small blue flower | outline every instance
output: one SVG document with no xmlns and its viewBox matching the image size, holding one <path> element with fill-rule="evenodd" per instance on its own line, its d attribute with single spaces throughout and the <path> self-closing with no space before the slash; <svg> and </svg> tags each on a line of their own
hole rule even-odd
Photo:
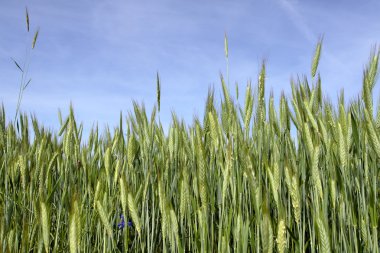
<svg viewBox="0 0 380 253">
<path fill-rule="evenodd" d="M 132 221 L 128 221 L 128 223 L 127 223 L 129 227 L 132 227 L 133 226 L 133 222 Z"/>
<path fill-rule="evenodd" d="M 121 221 L 118 225 L 119 230 L 120 229 L 123 229 L 125 226 L 124 216 L 121 214 L 120 217 Z"/>
</svg>

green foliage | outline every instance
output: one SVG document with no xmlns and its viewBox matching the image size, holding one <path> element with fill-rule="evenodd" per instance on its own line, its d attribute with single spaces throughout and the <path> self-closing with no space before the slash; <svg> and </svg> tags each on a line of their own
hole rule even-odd
<svg viewBox="0 0 380 253">
<path fill-rule="evenodd" d="M 311 88 L 306 79 L 292 82 L 292 97 L 287 98 L 282 93 L 278 109 L 271 95 L 268 105 L 265 100 L 265 64 L 262 65 L 258 80 L 257 97 L 252 93 L 251 83 L 247 85 L 244 106 L 236 104 L 221 76 L 223 96 L 220 107 L 216 107 L 213 92 L 209 92 L 203 122 L 196 118 L 190 127 L 178 120 L 174 112 L 169 134 L 165 136 L 161 123 L 156 121 L 156 106 L 149 119 L 144 107 L 134 103 L 133 112 L 112 133 L 108 130 L 101 136 L 94 127 L 86 141 L 82 141 L 82 127 L 76 121 L 72 107 L 67 118 L 60 117 L 61 126 L 58 133 L 51 132 L 39 124 L 36 119 L 21 115 L 14 122 L 7 122 L 4 107 L 0 109 L 0 249 L 4 252 L 259 252 L 379 252 L 379 188 L 380 146 L 379 111 L 375 120 L 372 109 L 372 92 L 377 73 L 378 52 L 372 55 L 364 76 L 363 96 L 347 106 L 342 95 L 336 108 L 322 99 L 320 77 L 316 78 L 317 85 Z M 157 105 L 160 110 L 160 84 L 157 74 Z M 317 57 L 313 66 L 317 66 L 320 50 L 317 46 Z M 292 128 L 296 131 L 297 139 L 291 137 Z"/>
</svg>

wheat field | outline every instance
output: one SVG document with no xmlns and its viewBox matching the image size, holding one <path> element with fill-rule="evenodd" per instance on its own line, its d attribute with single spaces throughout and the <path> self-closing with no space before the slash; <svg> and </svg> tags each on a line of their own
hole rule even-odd
<svg viewBox="0 0 380 253">
<path fill-rule="evenodd" d="M 223 94 L 221 101 L 216 101 L 213 90 L 209 91 L 202 120 L 196 116 L 189 126 L 174 114 L 167 135 L 158 118 L 160 107 L 160 83 L 157 75 L 157 102 L 151 114 L 147 116 L 144 106 L 134 102 L 132 112 L 126 117 L 120 116 L 120 125 L 112 130 L 100 132 L 96 126 L 87 137 L 83 137 L 83 125 L 77 123 L 72 107 L 66 118 L 59 114 L 61 126 L 58 133 L 47 129 L 35 118 L 22 113 L 12 122 L 7 121 L 4 105 L 0 111 L 0 251 L 5 252 L 322 252 L 379 252 L 380 140 L 380 105 L 373 107 L 373 90 L 378 74 L 379 49 L 373 50 L 363 74 L 362 92 L 358 98 L 347 103 L 342 92 L 337 103 L 333 104 L 324 96 L 318 66 L 322 44 L 321 40 L 317 45 L 311 66 L 310 77 L 291 81 L 292 96 L 281 95 L 276 108 L 273 95 L 265 99 L 265 63 L 261 68 L 256 87 L 247 84 L 244 105 L 237 103 L 221 75 L 221 83 Z M 292 128 L 296 136 L 292 137 Z"/>
</svg>

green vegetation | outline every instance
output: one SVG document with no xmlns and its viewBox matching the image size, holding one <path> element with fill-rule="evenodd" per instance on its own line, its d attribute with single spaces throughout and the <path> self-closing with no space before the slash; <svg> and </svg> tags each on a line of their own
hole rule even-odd
<svg viewBox="0 0 380 253">
<path fill-rule="evenodd" d="M 125 119 L 120 115 L 120 125 L 111 132 L 107 129 L 101 136 L 95 127 L 86 140 L 82 139 L 82 125 L 77 125 L 72 108 L 65 120 L 59 114 L 61 128 L 58 134 L 45 129 L 35 118 L 20 114 L 14 122 L 7 122 L 4 106 L 0 111 L 0 249 L 4 252 L 246 252 L 379 252 L 379 225 L 380 109 L 374 114 L 372 94 L 378 72 L 379 51 L 374 50 L 364 72 L 362 97 L 346 105 L 343 92 L 336 107 L 323 98 L 320 78 L 317 70 L 321 49 L 321 40 L 317 46 L 311 67 L 312 85 L 305 79 L 292 82 L 292 97 L 281 96 L 278 109 L 274 105 L 274 98 L 265 99 L 265 65 L 263 64 L 258 80 L 257 92 L 248 84 L 245 95 L 245 102 L 242 107 L 234 101 L 222 77 L 221 81 L 224 98 L 217 107 L 213 92 L 209 91 L 203 120 L 196 118 L 191 126 L 187 126 L 173 113 L 172 121 L 167 137 L 156 119 L 156 105 L 149 118 L 144 107 L 134 103 L 134 111 Z M 160 107 L 160 81 L 157 73 L 157 106 Z M 291 126 L 296 128 L 297 142 L 291 137 Z"/>
</svg>

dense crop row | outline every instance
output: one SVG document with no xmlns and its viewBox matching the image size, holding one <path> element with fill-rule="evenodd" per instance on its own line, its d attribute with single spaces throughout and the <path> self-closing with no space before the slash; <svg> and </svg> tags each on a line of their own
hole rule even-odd
<svg viewBox="0 0 380 253">
<path fill-rule="evenodd" d="M 292 97 L 281 96 L 278 108 L 274 107 L 274 97 L 265 100 L 265 65 L 261 68 L 256 93 L 248 83 L 243 107 L 234 102 L 222 77 L 223 99 L 217 107 L 213 92 L 209 92 L 203 120 L 196 118 L 191 126 L 187 126 L 174 115 L 167 136 L 156 118 L 156 106 L 150 116 L 146 115 L 145 108 L 134 103 L 134 111 L 124 120 L 121 116 L 119 127 L 100 135 L 97 128 L 92 130 L 88 139 L 82 140 L 82 127 L 77 125 L 72 108 L 66 120 L 60 117 L 62 126 L 58 134 L 44 128 L 34 119 L 21 114 L 15 122 L 7 123 L 4 108 L 0 112 L 0 249 L 4 252 L 105 252 L 279 252 L 378 252 L 379 247 L 380 111 L 373 109 L 372 92 L 377 77 L 379 52 L 374 51 L 364 72 L 362 97 L 347 105 L 342 94 L 336 107 L 323 98 L 321 84 L 317 70 L 320 48 L 318 44 L 312 66 L 311 85 L 306 78 L 292 82 Z M 295 128 L 297 139 L 291 138 L 291 128 Z"/>
</svg>

